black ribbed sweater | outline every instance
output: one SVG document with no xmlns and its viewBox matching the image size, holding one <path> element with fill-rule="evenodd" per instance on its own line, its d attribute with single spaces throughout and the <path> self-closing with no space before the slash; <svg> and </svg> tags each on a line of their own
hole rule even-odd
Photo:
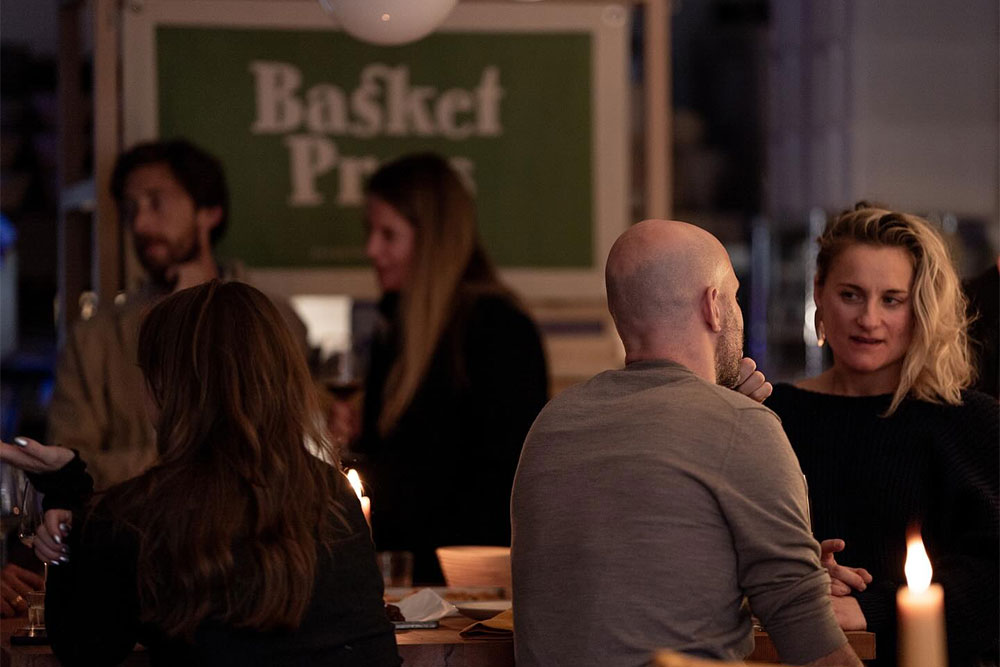
<svg viewBox="0 0 1000 667">
<path fill-rule="evenodd" d="M 934 579 L 944 587 L 950 667 L 972 665 L 976 655 L 995 654 L 1000 622 L 998 588 L 998 477 L 1000 470 L 998 459 L 998 403 L 980 392 L 963 392 L 963 406 L 951 406 L 906 399 L 891 417 L 882 417 L 892 396 L 852 397 L 815 393 L 780 383 L 765 404 L 779 415 L 809 484 L 815 539 L 843 538 L 848 546 L 836 558 L 841 564 L 868 568 L 874 579 L 865 591 L 855 595 L 876 638 L 879 667 L 896 664 L 895 592 L 906 582 L 903 571 L 907 527 L 918 523 L 934 569 Z"/>
<path fill-rule="evenodd" d="M 510 492 L 524 437 L 547 399 L 548 383 L 545 357 L 537 327 L 527 314 L 505 295 L 462 292 L 452 318 L 444 331 L 417 393 L 391 432 L 381 436 L 377 424 L 382 410 L 384 389 L 401 344 L 397 295 L 389 293 L 379 304 L 387 326 L 373 343 L 371 365 L 367 378 L 361 438 L 356 448 L 368 458 L 357 464 L 370 491 L 374 542 L 378 550 L 404 550 L 414 552 L 413 581 L 425 585 L 444 581 L 434 549 L 447 545 L 510 545 Z"/>
</svg>

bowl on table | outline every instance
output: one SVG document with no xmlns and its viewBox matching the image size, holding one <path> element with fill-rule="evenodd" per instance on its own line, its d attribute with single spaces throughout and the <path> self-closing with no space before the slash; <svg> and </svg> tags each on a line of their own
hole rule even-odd
<svg viewBox="0 0 1000 667">
<path fill-rule="evenodd" d="M 511 581 L 510 548 L 495 546 L 445 546 L 435 550 L 446 582 L 449 587 L 462 587 L 493 586 L 503 588 L 509 597 L 512 589 Z"/>
</svg>

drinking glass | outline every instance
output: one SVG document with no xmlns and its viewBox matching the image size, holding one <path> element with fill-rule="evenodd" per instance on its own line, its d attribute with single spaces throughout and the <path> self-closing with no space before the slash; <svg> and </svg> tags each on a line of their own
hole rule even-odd
<svg viewBox="0 0 1000 667">
<path fill-rule="evenodd" d="M 19 492 L 16 502 L 19 512 L 15 510 L 19 515 L 18 530 L 19 539 L 29 548 L 33 548 L 33 543 L 37 528 L 42 522 L 43 517 L 42 500 L 43 495 L 35 489 L 26 477 L 18 487 Z"/>
<path fill-rule="evenodd" d="M 345 350 L 333 354 L 324 364 L 321 375 L 323 384 L 337 399 L 346 402 L 351 402 L 359 395 L 363 387 L 357 355 L 351 350 Z"/>
<path fill-rule="evenodd" d="M 29 480 L 25 477 L 22 484 L 17 485 L 16 507 L 14 511 L 19 517 L 18 532 L 19 540 L 31 550 L 33 543 L 38 526 L 42 523 L 44 512 L 42 505 L 43 494 L 33 487 Z M 44 583 L 43 589 L 28 594 L 29 612 L 29 624 L 26 629 L 28 637 L 37 637 L 44 636 L 45 631 L 44 620 Z M 43 563 L 43 582 L 47 581 L 48 563 Z"/>
<path fill-rule="evenodd" d="M 23 482 L 23 476 L 18 469 L 10 465 L 2 465 L 0 469 L 0 563 L 6 563 L 8 559 L 6 551 L 7 545 L 7 535 L 18 527 L 20 522 L 20 508 L 18 504 L 19 487 Z"/>
<path fill-rule="evenodd" d="M 331 397 L 328 406 L 327 423 L 331 437 L 340 450 L 341 456 L 347 464 L 357 463 L 350 450 L 360 431 L 360 419 L 363 391 L 363 377 L 357 356 L 351 349 L 336 352 L 321 365 L 319 374 L 320 380 Z"/>
<path fill-rule="evenodd" d="M 376 554 L 378 564 L 383 578 L 385 588 L 407 588 L 412 587 L 413 553 L 408 551 L 383 551 Z"/>
</svg>

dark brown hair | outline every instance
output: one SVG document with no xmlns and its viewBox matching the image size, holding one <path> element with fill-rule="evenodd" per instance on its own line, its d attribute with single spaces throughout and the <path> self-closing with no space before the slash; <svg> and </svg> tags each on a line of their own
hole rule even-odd
<svg viewBox="0 0 1000 667">
<path fill-rule="evenodd" d="M 176 181 L 193 201 L 195 209 L 212 208 L 218 207 L 221 211 L 219 222 L 211 229 L 210 240 L 213 246 L 225 235 L 228 224 L 229 196 L 222 163 L 214 156 L 183 138 L 137 144 L 122 154 L 116 160 L 111 179 L 110 190 L 121 212 L 123 208 L 124 191 L 128 177 L 137 169 L 144 166 L 161 164 L 167 167 Z"/>
<path fill-rule="evenodd" d="M 314 583 L 318 547 L 331 544 L 337 518 L 345 516 L 345 510 L 332 504 L 336 456 L 320 431 L 316 399 L 303 354 L 276 308 L 262 293 L 243 283 L 213 281 L 170 295 L 152 308 L 142 323 L 139 337 L 138 360 L 159 415 L 155 422 L 159 460 L 147 473 L 113 493 L 115 513 L 139 541 L 137 580 L 141 616 L 170 635 L 190 637 L 201 622 L 208 619 L 232 626 L 262 630 L 297 627 L 309 603 Z"/>
</svg>

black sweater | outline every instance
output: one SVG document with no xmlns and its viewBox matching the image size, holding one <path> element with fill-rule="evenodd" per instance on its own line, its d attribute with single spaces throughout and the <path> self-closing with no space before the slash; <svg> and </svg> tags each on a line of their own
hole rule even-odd
<svg viewBox="0 0 1000 667">
<path fill-rule="evenodd" d="M 57 473 L 30 476 L 44 496 L 45 509 L 63 508 L 75 511 L 69 540 L 70 563 L 49 566 L 46 601 L 46 624 L 53 649 L 62 664 L 92 667 L 118 664 L 129 655 L 137 641 L 148 648 L 151 665 L 175 666 L 322 665 L 347 667 L 400 665 L 393 629 L 384 612 L 381 577 L 376 567 L 372 543 L 357 499 L 343 475 L 330 469 L 336 478 L 335 493 L 347 511 L 348 528 L 340 529 L 330 551 L 319 547 L 315 584 L 310 603 L 297 630 L 264 632 L 237 628 L 209 620 L 199 625 L 192 643 L 169 637 L 153 625 L 140 623 L 136 578 L 138 546 L 134 535 L 115 519 L 115 511 L 106 498 L 92 511 L 82 510 L 93 484 L 81 460 L 77 457 Z M 235 546 L 236 566 L 247 570 L 255 564 L 237 555 L 245 550 Z M 142 475 L 108 491 L 109 495 L 125 485 L 144 483 Z"/>
<path fill-rule="evenodd" d="M 826 395 L 779 383 L 766 404 L 779 415 L 809 484 L 814 534 L 817 539 L 843 538 L 847 548 L 836 557 L 840 564 L 867 568 L 874 580 L 863 593 L 855 593 L 871 631 L 876 632 L 878 666 L 896 665 L 896 591 L 906 583 L 903 571 L 907 528 L 918 524 L 934 569 L 934 579 L 944 587 L 950 667 L 972 665 L 976 655 L 995 654 L 1000 624 L 998 586 L 998 478 L 1000 474 L 997 402 L 978 392 L 965 392 L 962 406 L 950 406 L 906 399 L 891 417 L 882 417 L 892 396 L 854 397 Z"/>
<path fill-rule="evenodd" d="M 968 328 L 970 343 L 978 375 L 975 388 L 1000 399 L 1000 273 L 997 266 L 992 266 L 983 273 L 965 282 L 963 286 L 969 301 L 968 305 L 969 315 L 973 318 Z"/>
<path fill-rule="evenodd" d="M 372 501 L 372 527 L 377 550 L 406 550 L 414 552 L 414 582 L 426 584 L 443 582 L 434 549 L 448 544 L 510 545 L 509 504 L 513 479 L 524 437 L 547 398 L 547 369 L 538 332 L 532 320 L 503 294 L 463 295 L 455 313 L 442 336 L 423 381 L 411 403 L 390 434 L 381 438 L 376 427 L 386 381 L 398 351 L 397 295 L 388 294 L 380 304 L 385 325 L 374 344 L 366 389 L 359 449 L 366 459 L 360 464 Z"/>
</svg>

